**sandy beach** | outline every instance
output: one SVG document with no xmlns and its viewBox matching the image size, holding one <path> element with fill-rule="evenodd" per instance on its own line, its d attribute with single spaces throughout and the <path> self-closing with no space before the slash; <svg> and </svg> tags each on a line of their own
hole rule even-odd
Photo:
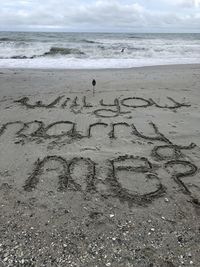
<svg viewBox="0 0 200 267">
<path fill-rule="evenodd" d="M 130 69 L 78 70 L 0 69 L 0 206 L 0 266 L 69 267 L 161 267 L 200 266 L 200 110 L 200 64 L 192 65 L 176 65 L 134 68 Z M 92 82 L 94 78 L 97 83 L 93 91 Z"/>
</svg>

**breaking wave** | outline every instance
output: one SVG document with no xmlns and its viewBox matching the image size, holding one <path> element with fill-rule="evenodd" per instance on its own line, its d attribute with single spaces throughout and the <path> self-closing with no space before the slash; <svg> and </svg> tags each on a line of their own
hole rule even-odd
<svg viewBox="0 0 200 267">
<path fill-rule="evenodd" d="M 0 38 L 0 42 L 7 42 L 12 41 L 16 41 L 16 40 L 9 38 L 5 38 L 7 37 L 3 38 Z"/>
<path fill-rule="evenodd" d="M 52 56 L 61 55 L 85 55 L 85 53 L 76 48 L 69 48 L 55 47 L 51 47 L 49 51 L 42 53 L 44 54 L 28 56 L 24 55 L 16 55 L 8 57 L 7 56 L 1 57 L 0 58 L 1 59 L 32 59 L 40 57 Z"/>
<path fill-rule="evenodd" d="M 80 41 L 84 42 L 82 43 L 95 44 L 99 44 L 100 42 L 90 40 L 84 39 Z"/>
<path fill-rule="evenodd" d="M 78 49 L 76 48 L 69 48 L 55 47 L 51 47 L 51 49 L 47 52 L 46 52 L 41 56 L 57 55 L 57 54 L 64 55 L 74 54 L 75 55 L 84 55 L 84 53 Z"/>
</svg>

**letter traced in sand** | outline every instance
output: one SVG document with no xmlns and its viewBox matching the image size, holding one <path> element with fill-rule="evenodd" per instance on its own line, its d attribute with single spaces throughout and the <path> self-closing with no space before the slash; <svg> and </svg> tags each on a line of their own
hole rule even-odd
<svg viewBox="0 0 200 267">
<path fill-rule="evenodd" d="M 91 159 L 87 158 L 74 158 L 68 162 L 63 158 L 58 156 L 48 156 L 41 160 L 37 160 L 35 164 L 35 168 L 32 173 L 25 182 L 24 189 L 26 191 L 30 192 L 34 190 L 38 184 L 39 182 L 39 177 L 42 175 L 44 167 L 47 162 L 54 161 L 60 163 L 62 168 L 62 172 L 58 175 L 58 191 L 66 191 L 67 189 L 72 190 L 85 192 L 85 193 L 95 189 L 94 184 L 95 175 L 96 171 L 95 168 L 95 164 Z M 86 185 L 86 189 L 82 188 L 83 181 L 79 181 L 79 183 L 73 179 L 72 178 L 73 173 L 75 166 L 75 165 L 80 162 L 85 162 L 83 163 L 87 165 L 87 172 L 85 180 Z M 83 177 L 82 171 L 81 173 L 81 177 Z"/>
<path fill-rule="evenodd" d="M 66 135 L 73 136 L 75 135 L 75 123 L 70 121 L 57 121 L 59 122 L 52 123 L 47 126 L 44 130 L 43 135 L 43 137 L 48 138 L 56 138 L 66 136 Z M 59 126 L 66 125 L 70 125 L 71 127 L 71 129 L 67 131 L 63 131 L 59 134 L 49 134 L 48 131 L 50 131 L 54 126 L 58 126 L 61 125 Z"/>
<path fill-rule="evenodd" d="M 68 98 L 62 103 L 61 107 L 64 108 L 65 108 L 70 100 L 70 98 Z"/>
<path fill-rule="evenodd" d="M 33 136 L 37 135 L 38 132 L 42 132 L 42 131 L 44 128 L 44 123 L 41 121 L 40 121 L 35 120 L 30 122 L 24 123 L 24 124 L 23 128 L 18 132 L 15 134 L 19 137 L 22 137 Z M 33 125 L 37 125 L 37 128 L 35 130 L 31 129 L 31 125 L 32 127 Z M 26 133 L 26 131 L 29 131 L 29 133 Z"/>
<path fill-rule="evenodd" d="M 170 97 L 166 97 L 175 105 L 170 106 L 166 105 L 162 106 L 158 104 L 152 99 L 149 100 L 155 105 L 155 106 L 159 108 L 172 109 L 177 109 L 183 107 L 188 107 L 192 106 L 190 104 L 182 103 L 177 102 L 177 101 Z"/>
<path fill-rule="evenodd" d="M 145 99 L 141 97 L 127 97 L 129 98 L 125 98 L 121 100 L 121 104 L 126 107 L 137 108 L 141 108 L 141 107 L 145 108 L 153 105 L 152 101 L 150 100 Z M 138 100 L 145 103 L 142 104 L 130 104 L 125 102 L 129 101 L 131 100 Z"/>
<path fill-rule="evenodd" d="M 109 134 L 109 136 L 111 139 L 115 139 L 116 138 L 115 131 L 116 126 L 121 126 L 130 127 L 130 125 L 128 123 L 124 122 L 120 122 L 118 123 L 113 123 L 111 124 L 111 128 L 112 128 Z"/>
<path fill-rule="evenodd" d="M 34 104 L 29 104 L 28 101 L 29 103 L 29 99 L 28 97 L 24 97 L 18 100 L 13 101 L 19 103 L 23 106 L 26 106 L 28 108 L 33 108 L 31 109 L 38 108 L 53 108 L 57 105 L 56 104 L 60 102 L 60 100 L 65 96 L 60 96 L 55 99 L 55 100 L 48 104 L 44 104 L 42 101 L 38 101 Z"/>
<path fill-rule="evenodd" d="M 91 136 L 92 128 L 93 128 L 97 126 L 101 126 L 105 127 L 110 126 L 106 123 L 98 122 L 96 123 L 94 123 L 89 125 L 88 133 L 88 137 L 89 139 L 92 135 Z"/>
<path fill-rule="evenodd" d="M 90 108 L 94 106 L 92 104 L 87 102 L 86 96 L 85 95 L 82 99 L 84 109 L 85 108 Z"/>
<path fill-rule="evenodd" d="M 156 125 L 152 122 L 150 122 L 149 125 L 151 125 L 156 135 L 157 136 L 147 136 L 138 131 L 135 125 L 133 124 L 131 125 L 133 129 L 133 134 L 143 139 L 154 141 L 162 141 L 169 144 L 172 144 L 172 142 L 164 136 L 165 135 L 161 133 Z"/>
<path fill-rule="evenodd" d="M 0 129 L 0 135 L 1 137 L 4 133 L 6 129 L 7 131 L 8 126 L 15 125 L 20 125 L 21 127 L 21 129 L 16 132 L 16 135 L 19 135 L 24 128 L 25 127 L 25 123 L 21 121 L 15 121 L 13 122 L 9 122 L 2 125 Z"/>
<path fill-rule="evenodd" d="M 114 98 L 114 103 L 112 104 L 108 103 L 110 104 L 105 104 L 103 99 L 102 98 L 99 102 L 101 106 L 106 107 L 115 107 L 119 105 L 119 102 L 117 98 L 115 100 Z"/>
<path fill-rule="evenodd" d="M 43 169 L 46 163 L 50 161 L 55 161 L 60 163 L 62 167 L 63 171 L 61 173 L 58 177 L 58 191 L 66 191 L 67 187 L 68 187 L 69 179 L 67 164 L 67 162 L 62 157 L 54 156 L 46 156 L 42 161 L 38 160 L 37 161 L 35 164 L 35 168 L 33 172 L 28 178 L 25 183 L 24 188 L 24 190 L 29 192 L 35 189 L 37 185 L 39 182 L 39 178 L 42 173 L 43 173 Z"/>
<path fill-rule="evenodd" d="M 142 157 L 137 157 L 126 155 L 125 156 L 121 156 L 116 159 L 110 161 L 112 166 L 112 170 L 107 180 L 111 191 L 113 192 L 114 196 L 118 198 L 123 201 L 128 201 L 131 205 L 131 202 L 139 205 L 143 205 L 154 200 L 154 199 L 162 196 L 166 192 L 165 187 L 161 184 L 160 180 L 157 176 L 153 171 L 153 168 L 150 162 L 146 158 Z M 147 182 L 156 181 L 155 190 L 149 192 L 137 193 L 136 190 L 130 190 L 128 185 L 125 188 L 123 184 L 126 177 L 125 171 L 128 174 L 132 173 L 131 179 L 138 179 L 139 174 L 143 174 Z M 123 172 L 123 180 L 120 182 L 116 175 L 121 171 Z M 139 185 L 141 181 L 138 181 Z M 129 165 L 131 163 L 134 165 Z M 143 183 L 144 188 L 145 187 Z M 127 160 L 127 165 L 126 163 Z"/>
<path fill-rule="evenodd" d="M 173 144 L 157 146 L 154 147 L 151 153 L 152 157 L 153 157 L 157 160 L 160 161 L 172 159 L 176 160 L 184 156 L 183 155 L 181 151 L 182 150 L 190 150 L 196 147 L 196 144 L 192 143 L 190 145 L 186 146 L 175 145 Z M 163 150 L 163 154 L 162 152 Z"/>
<path fill-rule="evenodd" d="M 95 191 L 94 180 L 95 182 L 96 169 L 95 164 L 90 158 L 76 157 L 77 158 L 73 158 L 68 164 L 69 172 L 71 181 L 76 185 L 76 187 L 78 190 L 86 193 L 87 192 Z M 82 163 L 87 166 L 87 171 L 86 169 L 87 175 L 86 173 L 84 181 L 82 181 L 76 182 L 72 178 L 75 166 L 79 164 L 77 163 Z M 81 167 L 80 168 L 80 174 L 81 180 L 83 180 L 83 171 Z M 85 183 L 85 187 L 83 183 L 83 182 Z"/>
<path fill-rule="evenodd" d="M 117 116 L 124 114 L 128 114 L 132 112 L 130 111 L 122 112 L 121 109 L 120 105 L 119 100 L 117 97 L 114 101 L 114 104 L 104 104 L 102 99 L 100 102 L 101 105 L 107 107 L 113 107 L 117 108 L 115 110 L 108 108 L 98 109 L 93 112 L 97 117 L 104 118 L 108 118 L 119 117 Z"/>
<path fill-rule="evenodd" d="M 191 195 L 191 193 L 187 186 L 185 184 L 182 180 L 182 178 L 195 175 L 198 169 L 197 168 L 194 164 L 188 161 L 182 160 L 171 160 L 173 161 L 168 161 L 165 165 L 166 168 L 171 167 L 172 169 L 178 166 L 187 168 L 188 167 L 190 169 L 182 172 L 172 170 L 172 177 L 175 181 L 180 187 L 182 191 L 186 194 Z"/>
</svg>

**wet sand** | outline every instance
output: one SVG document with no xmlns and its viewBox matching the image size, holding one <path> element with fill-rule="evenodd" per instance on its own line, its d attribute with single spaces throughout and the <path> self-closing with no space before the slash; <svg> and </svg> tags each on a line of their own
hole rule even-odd
<svg viewBox="0 0 200 267">
<path fill-rule="evenodd" d="M 105 266 L 118 267 L 159 267 L 200 266 L 200 260 L 200 159 L 200 65 L 179 65 L 137 68 L 122 70 L 0 70 L 0 206 L 0 266 L 45 266 L 101 267 Z M 93 92 L 92 82 L 93 78 L 97 83 Z"/>
</svg>

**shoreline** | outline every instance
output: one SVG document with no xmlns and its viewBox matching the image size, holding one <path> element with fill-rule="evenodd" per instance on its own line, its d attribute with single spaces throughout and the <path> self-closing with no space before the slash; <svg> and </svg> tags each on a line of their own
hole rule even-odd
<svg viewBox="0 0 200 267">
<path fill-rule="evenodd" d="M 129 70 L 151 68 L 157 68 L 161 67 L 162 68 L 167 67 L 171 67 L 175 68 L 180 66 L 200 66 L 200 63 L 187 63 L 173 64 L 173 63 L 171 64 L 152 65 L 147 66 L 143 66 L 124 68 L 93 68 L 95 69 L 90 68 L 86 69 L 88 68 L 67 68 L 14 68 L 16 67 L 10 68 L 0 68 L 1 72 L 3 70 L 19 70 L 28 71 L 28 70 L 32 71 L 36 70 L 40 71 L 116 71 Z"/>
</svg>

